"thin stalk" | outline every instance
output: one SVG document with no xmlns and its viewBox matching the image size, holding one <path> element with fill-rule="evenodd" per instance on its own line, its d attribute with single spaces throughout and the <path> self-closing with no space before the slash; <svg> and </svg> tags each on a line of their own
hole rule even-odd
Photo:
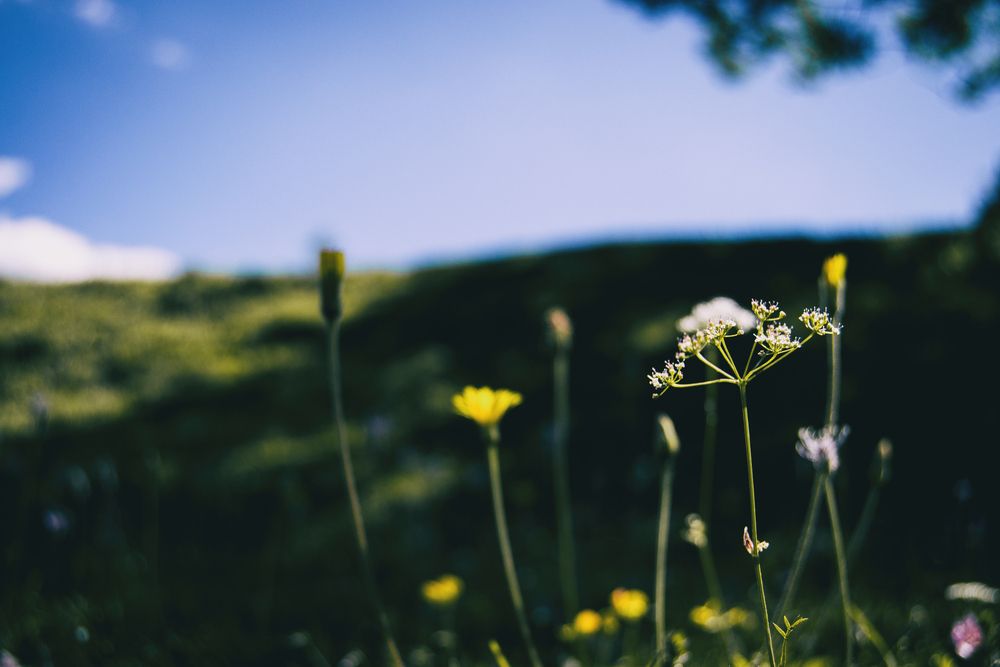
<svg viewBox="0 0 1000 667">
<path fill-rule="evenodd" d="M 712 497 L 714 478 L 715 452 L 717 435 L 718 415 L 717 407 L 718 403 L 718 389 L 714 386 L 706 387 L 704 404 L 705 418 L 705 424 L 699 509 L 699 513 L 706 526 L 711 526 Z"/>
<path fill-rule="evenodd" d="M 344 475 L 364 578 L 370 599 L 378 617 L 383 636 L 392 664 L 396 667 L 403 667 L 403 662 L 392 633 L 388 617 L 379 596 L 371 560 L 360 500 L 356 485 L 343 410 L 339 342 L 340 317 L 328 320 L 329 370 L 332 398 L 332 409 L 338 435 L 337 440 L 341 455 Z"/>
<path fill-rule="evenodd" d="M 816 470 L 814 476 L 813 487 L 804 522 L 796 548 L 791 570 L 785 584 L 783 593 L 776 609 L 776 617 L 780 618 L 792 603 L 795 595 L 799 579 L 804 569 L 812 543 L 820 504 L 820 499 L 827 473 Z"/>
<path fill-rule="evenodd" d="M 488 459 L 494 515 L 505 573 L 520 632 L 527 649 L 532 667 L 543 667 L 532 638 L 525 611 L 521 589 L 514 564 L 503 501 L 499 455 L 499 430 L 494 427 L 489 430 Z"/>
<path fill-rule="evenodd" d="M 672 494 L 674 470 L 674 457 L 668 453 L 664 461 L 661 478 L 661 496 L 660 500 L 655 585 L 655 626 L 657 657 L 655 664 L 660 664 L 667 647 L 666 616 L 666 582 L 668 541 Z"/>
<path fill-rule="evenodd" d="M 848 583 L 847 566 L 843 536 L 836 504 L 835 491 L 831 480 L 828 476 L 824 482 L 825 495 L 834 542 L 845 629 L 845 638 L 846 660 L 845 664 L 849 667 L 853 664 L 853 646 L 852 635 L 851 606 Z"/>
<path fill-rule="evenodd" d="M 639 640 L 639 628 L 638 621 L 626 621 L 623 636 L 623 647 L 626 659 L 626 664 L 637 667 L 641 664 L 637 655 Z"/>
<path fill-rule="evenodd" d="M 751 519 L 751 531 L 755 552 L 759 543 L 756 512 L 755 491 L 753 472 L 752 453 L 748 412 L 748 407 L 745 381 L 739 384 L 742 413 L 750 501 Z M 778 666 L 774 648 L 770 620 L 768 612 L 760 557 L 760 553 L 755 553 L 753 557 L 762 613 L 771 663 L 774 667 Z"/>
<path fill-rule="evenodd" d="M 829 382 L 829 390 L 826 423 L 831 426 L 836 425 L 838 421 L 841 391 L 841 339 L 840 335 L 831 335 L 828 356 Z M 833 321 L 835 325 L 840 325 L 843 315 L 846 296 L 846 280 L 841 280 L 836 287 L 835 306 Z"/>
<path fill-rule="evenodd" d="M 577 583 L 567 456 L 570 412 L 569 395 L 569 352 L 567 346 L 557 345 L 553 364 L 554 384 L 554 484 L 557 508 L 558 547 L 563 606 L 566 618 L 572 618 L 578 611 Z"/>
</svg>

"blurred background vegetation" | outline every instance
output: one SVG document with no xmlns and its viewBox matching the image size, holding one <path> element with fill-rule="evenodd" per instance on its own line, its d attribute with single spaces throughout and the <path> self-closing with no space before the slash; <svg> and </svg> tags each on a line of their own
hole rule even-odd
<svg viewBox="0 0 1000 667">
<path fill-rule="evenodd" d="M 676 321 L 696 303 L 717 295 L 779 299 L 789 312 L 814 303 L 821 260 L 839 250 L 849 256 L 842 419 L 852 428 L 838 480 L 847 532 L 853 530 L 866 495 L 875 444 L 884 436 L 894 442 L 893 475 L 852 580 L 855 597 L 890 642 L 919 656 L 944 646 L 955 611 L 941 596 L 946 584 L 964 580 L 997 581 L 999 499 L 994 450 L 1000 429 L 993 381 L 1000 373 L 993 351 L 1000 306 L 1000 182 L 967 232 L 874 239 L 616 245 L 395 273 L 352 274 L 345 288 L 347 315 L 343 338 L 346 406 L 379 581 L 405 651 L 424 644 L 438 625 L 418 593 L 423 580 L 454 571 L 467 582 L 458 622 L 463 654 L 485 662 L 487 638 L 497 637 L 517 664 L 521 658 L 493 531 L 483 447 L 473 425 L 452 415 L 449 396 L 466 383 L 505 386 L 524 392 L 525 402 L 504 420 L 503 460 L 512 536 L 537 637 L 548 657 L 558 652 L 559 612 L 551 480 L 551 356 L 542 321 L 546 308 L 561 304 L 573 319 L 570 460 L 582 605 L 601 608 L 613 586 L 652 588 L 658 468 L 653 449 L 654 415 L 663 410 L 675 419 L 681 438 L 674 525 L 697 504 L 702 422 L 700 392 L 677 392 L 653 402 L 644 375 L 673 351 Z M 0 478 L 3 644 L 26 664 L 334 664 L 357 647 L 379 662 L 378 632 L 362 586 L 330 420 L 323 331 L 315 282 L 311 277 L 229 278 L 189 275 L 165 284 L 0 285 Z M 755 385 L 752 396 L 761 533 L 773 544 L 767 558 L 774 583 L 787 569 L 808 496 L 810 469 L 793 453 L 797 427 L 822 422 L 826 357 L 817 345 Z M 739 532 L 746 522 L 745 475 L 736 398 L 722 391 L 714 538 L 728 601 L 755 608 Z M 704 600 L 696 553 L 673 536 L 668 587 L 670 626 L 689 629 L 688 610 Z M 833 586 L 832 546 L 822 522 L 798 611 L 809 616 Z M 833 620 L 823 632 L 819 650 L 840 641 Z"/>
</svg>

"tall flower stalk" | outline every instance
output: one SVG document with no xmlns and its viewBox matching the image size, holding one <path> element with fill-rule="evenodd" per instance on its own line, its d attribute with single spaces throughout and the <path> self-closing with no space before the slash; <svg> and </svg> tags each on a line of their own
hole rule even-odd
<svg viewBox="0 0 1000 667">
<path fill-rule="evenodd" d="M 546 315 L 550 337 L 554 348 L 553 371 L 554 424 L 553 437 L 553 463 L 558 543 L 559 565 L 563 610 L 566 618 L 573 618 L 578 610 L 577 581 L 568 468 L 568 448 L 570 413 L 569 390 L 569 355 L 572 343 L 573 329 L 569 317 L 562 309 L 552 308 Z"/>
<path fill-rule="evenodd" d="M 487 455 L 490 478 L 493 509 L 499 544 L 506 578 L 519 629 L 526 647 L 532 667 L 543 667 L 531 635 L 511 546 L 503 499 L 499 451 L 500 437 L 499 422 L 507 411 L 523 402 L 521 394 L 505 389 L 494 390 L 488 387 L 477 388 L 468 385 L 463 392 L 452 397 L 453 407 L 458 414 L 475 422 L 481 427 L 487 446 Z"/>
<path fill-rule="evenodd" d="M 393 635 L 388 617 L 379 595 L 371 559 L 360 499 L 357 489 L 347 434 L 343 408 L 339 343 L 339 334 L 343 313 L 341 290 L 345 269 L 344 254 L 338 251 L 324 250 L 320 256 L 320 276 L 321 310 L 325 321 L 329 354 L 329 374 L 331 389 L 332 412 L 337 431 L 337 441 L 341 456 L 344 477 L 364 579 L 370 600 L 376 612 L 390 661 L 396 667 L 403 667 L 403 662 Z"/>
<path fill-rule="evenodd" d="M 727 384 L 735 385 L 739 390 L 747 472 L 751 528 L 744 531 L 744 545 L 753 560 L 766 641 L 772 666 L 778 665 L 771 631 L 761 559 L 761 554 L 768 544 L 759 537 L 756 504 L 756 490 L 754 480 L 747 388 L 752 381 L 799 349 L 814 337 L 838 334 L 840 330 L 825 311 L 815 308 L 806 309 L 798 318 L 809 332 L 805 339 L 796 338 L 791 327 L 783 321 L 786 316 L 777 303 L 754 300 L 751 305 L 757 324 L 752 346 L 744 364 L 737 366 L 726 340 L 742 335 L 745 331 L 732 319 L 720 319 L 693 333 L 684 335 L 678 342 L 678 350 L 673 361 L 665 362 L 664 368 L 649 375 L 648 379 L 654 390 L 654 398 L 662 396 L 668 389 Z M 716 374 L 714 379 L 689 383 L 683 383 L 686 361 L 696 359 Z M 718 365 L 707 359 L 703 353 L 710 345 L 717 350 L 722 361 Z"/>
<path fill-rule="evenodd" d="M 666 625 L 666 584 L 668 543 L 675 462 L 675 457 L 679 453 L 680 443 L 673 421 L 666 415 L 659 415 L 658 420 L 658 442 L 663 444 L 664 454 L 661 475 L 661 488 L 657 542 L 655 585 L 654 596 L 654 614 L 656 641 L 656 656 L 653 665 L 660 665 L 666 657 L 668 640 Z"/>
</svg>

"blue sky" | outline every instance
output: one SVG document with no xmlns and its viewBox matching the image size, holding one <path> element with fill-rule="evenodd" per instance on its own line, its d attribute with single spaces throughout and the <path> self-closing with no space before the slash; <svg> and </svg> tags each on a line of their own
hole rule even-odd
<svg viewBox="0 0 1000 667">
<path fill-rule="evenodd" d="M 701 54 L 701 34 L 683 19 L 653 22 L 612 0 L 508 0 L 504 2 L 289 0 L 281 3 L 240 1 L 0 0 L 0 159 L 22 167 L 16 186 L 3 189 L 4 162 L 0 162 L 0 227 L 38 220 L 75 233 L 75 243 L 110 251 L 136 246 L 171 254 L 179 266 L 217 271 L 308 270 L 318 243 L 343 246 L 355 266 L 406 267 L 425 261 L 481 255 L 500 250 L 530 250 L 593 239 L 759 233 L 793 230 L 819 234 L 890 231 L 968 220 L 1000 165 L 1000 94 L 972 107 L 953 102 L 946 77 L 890 50 L 862 73 L 829 78 L 807 88 L 796 86 L 780 61 L 737 84 L 721 80 Z"/>
</svg>

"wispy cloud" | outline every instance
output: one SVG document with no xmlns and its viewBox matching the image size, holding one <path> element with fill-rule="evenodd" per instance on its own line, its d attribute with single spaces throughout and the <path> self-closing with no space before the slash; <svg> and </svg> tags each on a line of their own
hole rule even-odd
<svg viewBox="0 0 1000 667">
<path fill-rule="evenodd" d="M 150 55 L 151 61 L 155 66 L 168 71 L 179 71 L 188 68 L 192 61 L 192 55 L 190 49 L 184 44 L 174 39 L 162 38 L 154 41 L 150 48 Z"/>
<path fill-rule="evenodd" d="M 109 280 L 162 280 L 178 275 L 182 262 L 175 254 L 159 248 L 102 244 L 95 243 L 76 232 L 40 217 L 11 218 L 0 214 L 0 277 L 39 282 L 75 282 L 100 279 Z"/>
<path fill-rule="evenodd" d="M 117 7 L 112 0 L 77 0 L 75 5 L 74 12 L 76 17 L 83 22 L 94 27 L 100 28 L 107 27 L 113 24 L 117 16 L 118 12 Z"/>
<path fill-rule="evenodd" d="M 32 170 L 29 162 L 20 158 L 0 155 L 0 198 L 5 197 L 27 184 L 30 180 Z"/>
</svg>

